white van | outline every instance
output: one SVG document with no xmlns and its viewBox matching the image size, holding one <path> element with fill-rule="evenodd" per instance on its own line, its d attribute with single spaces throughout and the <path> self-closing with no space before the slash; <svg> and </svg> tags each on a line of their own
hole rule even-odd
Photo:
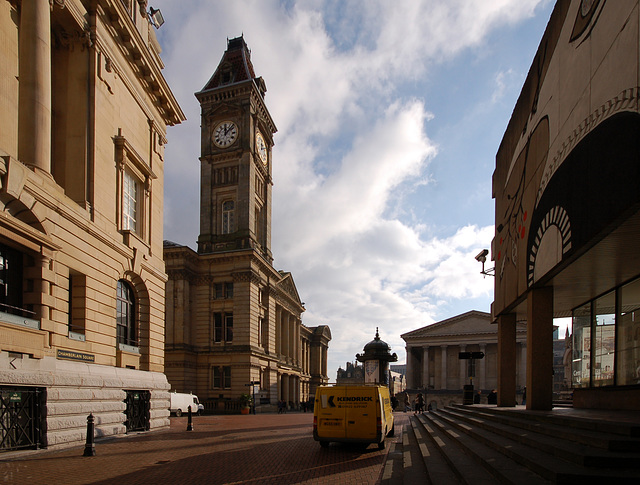
<svg viewBox="0 0 640 485">
<path fill-rule="evenodd" d="M 170 413 L 174 413 L 178 418 L 183 414 L 188 414 L 188 407 L 191 406 L 192 414 L 201 414 L 204 410 L 204 406 L 200 404 L 196 395 L 191 394 L 172 392 L 174 393 L 170 393 Z"/>
</svg>

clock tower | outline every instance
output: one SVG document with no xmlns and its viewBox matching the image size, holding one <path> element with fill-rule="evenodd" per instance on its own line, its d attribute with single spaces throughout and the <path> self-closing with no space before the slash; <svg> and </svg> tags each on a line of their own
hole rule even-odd
<svg viewBox="0 0 640 485">
<path fill-rule="evenodd" d="M 267 86 L 262 78 L 255 76 L 249 50 L 242 36 L 227 41 L 227 49 L 213 75 L 196 97 L 201 104 L 201 157 L 200 234 L 198 240 L 198 253 L 202 254 L 249 249 L 258 250 L 267 261 L 272 262 L 271 243 L 271 219 L 272 179 L 271 149 L 276 128 L 264 101 Z"/>
<path fill-rule="evenodd" d="M 330 331 L 327 325 L 308 327 L 302 323 L 302 314 L 305 310 L 290 272 L 274 269 L 271 247 L 272 157 L 273 135 L 277 130 L 265 104 L 266 86 L 262 78 L 255 75 L 249 50 L 242 36 L 227 41 L 227 48 L 213 75 L 196 96 L 201 106 L 201 175 L 200 230 L 196 251 L 165 240 L 164 255 L 168 279 L 165 289 L 167 301 L 165 316 L 165 372 L 173 390 L 195 393 L 210 413 L 227 412 L 235 406 L 240 411 L 239 396 L 248 393 L 254 395 L 256 405 L 267 411 L 274 411 L 279 401 L 302 402 L 311 400 L 317 386 L 328 383 L 326 361 Z"/>
</svg>

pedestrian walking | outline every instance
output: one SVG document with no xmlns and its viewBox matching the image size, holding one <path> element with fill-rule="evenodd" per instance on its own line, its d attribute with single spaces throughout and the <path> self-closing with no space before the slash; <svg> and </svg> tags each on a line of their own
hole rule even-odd
<svg viewBox="0 0 640 485">
<path fill-rule="evenodd" d="M 418 394 L 415 401 L 415 410 L 414 414 L 417 413 L 424 413 L 424 399 L 422 394 L 418 392 Z"/>
</svg>

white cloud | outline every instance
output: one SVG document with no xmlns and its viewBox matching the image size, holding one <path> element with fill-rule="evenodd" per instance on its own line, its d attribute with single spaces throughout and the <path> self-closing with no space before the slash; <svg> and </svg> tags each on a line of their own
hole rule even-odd
<svg viewBox="0 0 640 485">
<path fill-rule="evenodd" d="M 334 379 L 337 366 L 353 358 L 380 328 L 380 334 L 404 360 L 402 333 L 435 321 L 441 302 L 483 298 L 491 302 L 492 278 L 482 279 L 474 256 L 481 247 L 489 247 L 494 227 L 480 227 L 453 219 L 448 234 L 434 231 L 433 222 L 405 203 L 415 188 L 447 190 L 429 169 L 441 149 L 432 135 L 439 120 L 429 112 L 430 99 L 424 99 L 425 84 L 439 64 L 454 62 L 461 52 L 478 49 L 491 32 L 531 17 L 546 0 L 427 0 L 298 1 L 252 0 L 228 2 L 155 0 L 153 7 L 162 9 L 166 21 L 159 33 L 164 50 L 165 74 L 188 117 L 186 124 L 170 129 L 166 158 L 165 237 L 194 248 L 199 225 L 199 106 L 192 93 L 201 89 L 214 71 L 226 47 L 226 39 L 243 34 L 251 50 L 256 73 L 265 79 L 268 89 L 266 101 L 278 128 L 274 150 L 273 250 L 276 266 L 291 272 L 308 310 L 302 318 L 307 325 L 329 324 L 331 329 L 329 376 Z M 467 108 L 451 100 L 451 110 L 459 110 L 458 119 L 464 118 Z M 434 208 L 443 212 L 466 202 L 452 200 L 449 207 Z M 425 241 L 426 229 L 440 236 Z M 491 88 L 499 93 L 501 78 Z M 465 183 L 463 172 L 458 183 Z"/>
</svg>

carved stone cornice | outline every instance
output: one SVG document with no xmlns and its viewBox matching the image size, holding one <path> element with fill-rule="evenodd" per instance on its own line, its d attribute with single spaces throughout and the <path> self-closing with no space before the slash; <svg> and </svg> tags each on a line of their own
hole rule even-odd
<svg viewBox="0 0 640 485">
<path fill-rule="evenodd" d="M 248 270 L 249 271 L 233 272 L 232 277 L 234 282 L 250 282 L 258 286 L 262 281 L 260 275 L 254 271 Z"/>
<path fill-rule="evenodd" d="M 112 36 L 118 42 L 118 46 L 136 73 L 140 82 L 144 87 L 147 93 L 155 102 L 156 107 L 162 115 L 166 124 L 171 125 L 179 124 L 186 119 L 182 111 L 161 72 L 163 65 L 158 56 L 152 54 L 151 49 L 135 26 L 129 14 L 120 0 L 97 0 L 97 13 Z M 146 15 L 146 10 L 142 13 Z"/>
<path fill-rule="evenodd" d="M 166 273 L 169 280 L 186 280 L 192 283 L 196 280 L 197 275 L 193 272 L 187 269 L 183 268 L 177 269 L 166 269 Z"/>
</svg>

